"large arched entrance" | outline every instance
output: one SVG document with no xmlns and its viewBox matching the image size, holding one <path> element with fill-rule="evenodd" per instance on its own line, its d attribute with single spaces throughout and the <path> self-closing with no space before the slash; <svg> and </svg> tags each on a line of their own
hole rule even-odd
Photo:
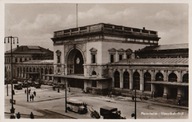
<svg viewBox="0 0 192 122">
<path fill-rule="evenodd" d="M 67 74 L 83 75 L 84 73 L 84 65 L 83 67 L 84 61 L 83 56 L 81 52 L 77 49 L 76 48 L 72 50 L 71 50 L 68 55 L 67 60 Z M 82 79 L 74 79 L 76 78 L 72 79 L 70 79 L 72 78 L 68 79 L 69 86 L 75 88 L 79 88 L 83 89 L 84 87 L 84 80 Z"/>
<path fill-rule="evenodd" d="M 151 84 L 150 83 L 146 83 L 147 81 L 151 81 L 151 74 L 148 72 L 147 71 L 144 75 L 144 91 L 151 91 Z"/>
<path fill-rule="evenodd" d="M 115 71 L 114 76 L 114 87 L 116 88 L 120 88 L 120 73 L 117 71 Z"/>
<path fill-rule="evenodd" d="M 129 74 L 126 70 L 123 74 L 123 88 L 129 89 Z"/>
<path fill-rule="evenodd" d="M 155 87 L 155 97 L 162 97 L 163 95 L 164 88 L 162 84 L 156 84 Z M 158 81 L 163 81 L 164 79 L 163 74 L 160 72 L 159 71 L 156 75 L 155 80 Z"/>
<path fill-rule="evenodd" d="M 133 88 L 137 90 L 140 90 L 140 76 L 138 72 L 136 70 L 133 75 Z"/>
<path fill-rule="evenodd" d="M 176 99 L 177 97 L 177 87 L 175 86 L 169 86 L 169 91 L 168 98 L 172 99 Z M 171 82 L 177 82 L 177 75 L 174 73 L 170 73 L 168 77 L 168 81 Z"/>
<path fill-rule="evenodd" d="M 84 69 L 83 65 L 84 63 L 83 56 L 79 50 L 78 49 L 74 49 L 71 51 L 70 52 L 68 56 L 67 64 L 68 74 L 82 74 L 84 73 Z"/>
</svg>

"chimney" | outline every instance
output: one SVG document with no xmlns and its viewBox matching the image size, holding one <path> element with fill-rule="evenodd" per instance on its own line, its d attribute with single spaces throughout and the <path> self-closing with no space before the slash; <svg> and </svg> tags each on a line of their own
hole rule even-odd
<svg viewBox="0 0 192 122">
<path fill-rule="evenodd" d="M 145 30 L 145 27 L 143 27 L 143 30 Z"/>
</svg>

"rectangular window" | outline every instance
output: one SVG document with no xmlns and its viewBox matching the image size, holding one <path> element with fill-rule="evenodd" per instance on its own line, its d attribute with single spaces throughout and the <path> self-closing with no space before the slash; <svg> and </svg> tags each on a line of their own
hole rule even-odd
<svg viewBox="0 0 192 122">
<path fill-rule="evenodd" d="M 131 55 L 127 55 L 127 59 L 130 59 L 131 57 Z"/>
<path fill-rule="evenodd" d="M 114 55 L 112 54 L 110 54 L 110 62 L 113 63 L 114 61 Z"/>
<path fill-rule="evenodd" d="M 119 54 L 119 61 L 123 59 L 123 55 L 121 54 Z"/>
<path fill-rule="evenodd" d="M 60 56 L 57 56 L 57 63 L 60 63 Z"/>
<path fill-rule="evenodd" d="M 92 87 L 97 87 L 97 81 L 92 81 Z"/>
<path fill-rule="evenodd" d="M 91 61 L 92 63 L 96 63 L 96 56 L 97 55 L 93 54 L 91 56 Z"/>
</svg>

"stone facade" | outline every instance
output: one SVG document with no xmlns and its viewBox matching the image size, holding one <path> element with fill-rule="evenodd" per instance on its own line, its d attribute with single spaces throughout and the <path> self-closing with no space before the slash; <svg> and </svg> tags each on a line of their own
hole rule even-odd
<svg viewBox="0 0 192 122">
<path fill-rule="evenodd" d="M 53 52 L 48 49 L 43 48 L 38 46 L 27 46 L 23 45 L 25 46 L 19 46 L 16 48 L 12 50 L 13 57 L 12 58 L 13 74 L 13 78 L 19 80 L 32 78 L 30 79 L 34 80 L 41 79 L 41 80 L 52 79 L 51 77 L 47 78 L 45 75 L 50 73 L 51 75 L 53 72 Z M 6 80 L 10 80 L 11 74 L 11 56 L 10 51 L 6 51 L 8 52 L 5 52 L 5 76 Z"/>
<path fill-rule="evenodd" d="M 157 32 L 150 30 L 127 27 L 116 25 L 101 23 L 98 24 L 58 31 L 55 31 L 52 40 L 54 44 L 54 81 L 57 82 L 57 81 L 69 84 L 72 87 L 76 87 L 84 89 L 86 91 L 92 90 L 92 92 L 99 90 L 110 89 L 117 90 L 128 95 L 128 94 L 132 94 L 132 89 L 136 88 L 138 93 L 152 96 L 174 98 L 184 97 L 188 100 L 188 56 L 188 50 L 185 46 L 184 52 L 177 49 L 177 46 L 170 49 L 162 48 L 158 48 L 160 51 L 159 57 L 153 57 L 156 52 L 150 57 L 142 57 L 142 53 L 147 55 L 146 51 L 141 53 L 146 47 L 159 47 L 158 43 L 159 39 Z M 166 57 L 166 52 L 167 54 L 171 51 L 178 51 L 178 55 L 186 55 L 184 56 L 170 57 L 173 53 Z M 154 52 L 154 48 L 150 50 Z"/>
</svg>

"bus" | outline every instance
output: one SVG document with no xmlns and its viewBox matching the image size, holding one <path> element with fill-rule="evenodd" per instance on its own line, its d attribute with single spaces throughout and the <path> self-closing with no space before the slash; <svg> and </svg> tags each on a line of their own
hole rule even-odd
<svg viewBox="0 0 192 122">
<path fill-rule="evenodd" d="M 75 99 L 67 99 L 67 110 L 72 111 L 76 113 L 82 114 L 86 114 L 88 112 L 87 108 L 87 104 L 79 100 Z"/>
</svg>

